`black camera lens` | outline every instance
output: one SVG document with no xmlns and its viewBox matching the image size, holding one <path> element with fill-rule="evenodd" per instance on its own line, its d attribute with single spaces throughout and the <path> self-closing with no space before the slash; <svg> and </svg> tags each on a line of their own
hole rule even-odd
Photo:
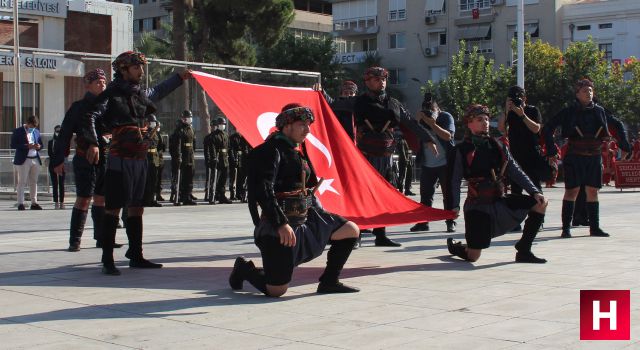
<svg viewBox="0 0 640 350">
<path fill-rule="evenodd" d="M 511 98 L 511 100 L 516 107 L 521 107 L 523 104 L 523 100 L 519 97 L 514 97 L 516 98 Z"/>
</svg>

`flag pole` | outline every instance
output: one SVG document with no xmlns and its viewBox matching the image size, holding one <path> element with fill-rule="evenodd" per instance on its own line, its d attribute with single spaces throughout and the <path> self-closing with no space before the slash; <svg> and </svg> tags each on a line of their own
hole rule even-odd
<svg viewBox="0 0 640 350">
<path fill-rule="evenodd" d="M 517 5 L 517 70 L 517 85 L 525 89 L 524 74 L 524 67 L 525 63 L 524 58 L 524 0 L 518 0 Z"/>
<path fill-rule="evenodd" d="M 19 39 L 19 28 L 18 5 L 18 0 L 13 0 L 13 14 L 14 48 L 14 55 L 13 59 L 14 67 L 14 88 L 15 126 L 16 128 L 20 127 L 22 118 L 21 117 L 21 89 L 20 66 Z"/>
</svg>

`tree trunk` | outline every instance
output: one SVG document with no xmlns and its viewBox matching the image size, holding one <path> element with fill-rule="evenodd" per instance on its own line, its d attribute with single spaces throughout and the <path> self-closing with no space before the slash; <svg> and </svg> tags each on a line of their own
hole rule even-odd
<svg viewBox="0 0 640 350">
<path fill-rule="evenodd" d="M 172 0 L 173 20 L 173 48 L 175 60 L 182 61 L 187 61 L 186 25 L 185 17 L 186 15 L 187 0 Z M 189 102 L 189 90 L 190 80 L 186 80 L 184 84 L 177 93 L 181 94 L 183 103 L 184 109 L 190 109 Z"/>
</svg>

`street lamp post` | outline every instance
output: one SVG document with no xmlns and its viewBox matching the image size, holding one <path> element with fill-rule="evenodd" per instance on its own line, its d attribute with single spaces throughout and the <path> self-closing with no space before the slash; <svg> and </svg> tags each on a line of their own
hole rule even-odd
<svg viewBox="0 0 640 350">
<path fill-rule="evenodd" d="M 18 8 L 18 4 L 16 0 L 13 0 L 13 20 L 14 42 L 14 86 L 15 126 L 16 128 L 20 127 L 21 121 L 21 89 L 20 66 L 19 39 L 19 27 Z"/>
<path fill-rule="evenodd" d="M 525 87 L 524 76 L 524 67 L 525 63 L 524 56 L 524 0 L 518 0 L 517 5 L 517 58 L 518 62 L 517 67 L 517 85 L 523 88 Z"/>
</svg>

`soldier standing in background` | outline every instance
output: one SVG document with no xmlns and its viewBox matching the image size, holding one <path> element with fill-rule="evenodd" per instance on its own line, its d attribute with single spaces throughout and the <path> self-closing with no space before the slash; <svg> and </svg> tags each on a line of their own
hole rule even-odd
<svg viewBox="0 0 640 350">
<path fill-rule="evenodd" d="M 236 132 L 230 136 L 230 164 L 231 162 L 231 155 L 233 155 L 235 167 L 235 169 L 232 167 L 231 173 L 237 173 L 231 176 L 231 182 L 235 177 L 235 198 L 243 202 L 246 202 L 246 190 L 247 168 L 246 170 L 248 153 L 252 148 L 240 133 Z M 231 197 L 233 200 L 233 191 Z"/>
<path fill-rule="evenodd" d="M 215 126 L 212 132 L 212 140 L 216 151 L 215 155 L 217 166 L 217 177 L 215 180 L 215 191 L 214 200 L 221 204 L 232 204 L 231 200 L 226 197 L 225 193 L 225 189 L 229 174 L 229 158 L 228 154 L 229 146 L 229 137 L 227 132 L 225 131 L 227 122 L 225 118 L 221 117 L 217 117 L 214 122 Z"/>
<path fill-rule="evenodd" d="M 413 179 L 413 169 L 414 163 L 411 150 L 407 142 L 401 134 L 398 141 L 398 146 L 397 150 L 398 156 L 398 165 L 399 171 L 397 183 L 397 187 L 400 192 L 408 196 L 416 195 L 411 190 L 411 186 Z"/>
<path fill-rule="evenodd" d="M 144 207 L 161 207 L 162 205 L 155 200 L 155 194 L 157 186 L 158 177 L 162 175 L 159 172 L 161 162 L 158 153 L 159 146 L 162 142 L 160 135 L 158 134 L 160 127 L 155 115 L 152 114 L 147 117 L 147 130 L 144 138 L 149 143 L 149 147 L 147 151 L 147 159 L 148 163 L 147 168 L 147 179 L 145 184 L 144 203 Z"/>
<path fill-rule="evenodd" d="M 192 199 L 193 181 L 195 170 L 195 159 L 194 155 L 195 149 L 195 132 L 191 126 L 192 122 L 192 113 L 188 109 L 182 112 L 181 118 L 177 124 L 177 127 L 171 137 L 173 144 L 169 146 L 172 153 L 172 160 L 179 171 L 179 181 L 176 177 L 176 184 L 179 188 L 176 194 L 176 202 L 185 205 L 196 205 L 197 203 Z"/>
<path fill-rule="evenodd" d="M 215 120 L 211 120 L 212 131 L 204 137 L 203 145 L 203 149 L 205 165 L 205 196 L 204 200 L 211 204 L 215 204 L 214 196 L 215 182 L 217 175 L 216 171 L 217 165 L 216 148 L 214 142 Z"/>
</svg>

